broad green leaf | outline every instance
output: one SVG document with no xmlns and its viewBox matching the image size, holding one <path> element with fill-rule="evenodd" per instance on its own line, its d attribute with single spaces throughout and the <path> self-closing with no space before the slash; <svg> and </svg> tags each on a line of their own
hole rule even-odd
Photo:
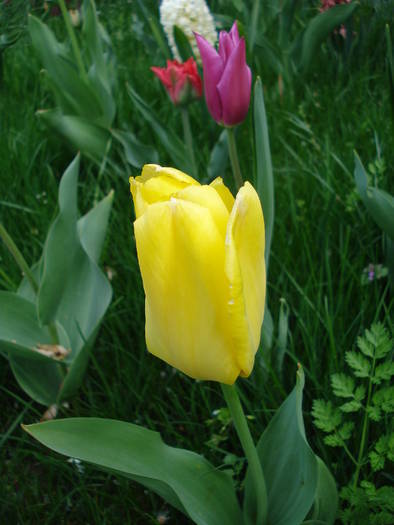
<svg viewBox="0 0 394 525">
<path fill-rule="evenodd" d="M 24 358 L 41 363 L 54 363 L 54 359 L 39 352 L 40 345 L 49 345 L 53 343 L 48 328 L 39 325 L 35 304 L 14 293 L 2 291 L 0 291 L 0 350 L 6 353 L 11 357 L 15 357 Z M 69 343 L 63 332 L 61 344 L 66 348 Z"/>
<path fill-rule="evenodd" d="M 227 131 L 225 128 L 221 133 L 216 143 L 212 149 L 207 169 L 207 176 L 209 183 L 213 180 L 218 177 L 223 177 L 227 167 L 228 161 L 228 152 L 227 135 Z"/>
<path fill-rule="evenodd" d="M 90 258 L 97 264 L 99 261 L 107 230 L 109 217 L 112 206 L 114 192 L 112 191 L 93 208 L 77 221 L 78 235 L 84 249 Z"/>
<path fill-rule="evenodd" d="M 267 522 L 276 525 L 299 525 L 305 519 L 313 503 L 318 481 L 318 467 L 316 457 L 306 441 L 302 412 L 302 393 L 304 385 L 304 376 L 301 368 L 297 373 L 297 381 L 296 386 L 278 410 L 264 432 L 257 445 L 257 449 L 260 459 L 267 487 L 268 505 L 268 511 Z M 256 510 L 256 503 L 250 468 L 246 476 L 244 510 L 245 516 L 249 523 L 253 523 Z"/>
<path fill-rule="evenodd" d="M 10 358 L 10 364 L 15 377 L 21 388 L 33 399 L 37 402 L 42 404 L 48 406 L 57 402 L 58 395 L 64 376 L 61 370 L 61 365 L 57 363 L 45 363 L 34 361 L 30 359 L 16 358 Z"/>
<path fill-rule="evenodd" d="M 254 92 L 254 127 L 255 141 L 256 163 L 256 181 L 257 191 L 261 201 L 263 210 L 265 224 L 266 238 L 265 258 L 268 275 L 268 270 L 270 251 L 273 232 L 274 220 L 274 183 L 269 138 L 262 84 L 261 79 L 258 77 L 255 83 Z"/>
<path fill-rule="evenodd" d="M 313 523 L 322 523 L 325 525 L 331 525 L 334 523 L 338 506 L 338 495 L 335 482 L 330 472 L 322 460 L 317 456 L 316 456 L 318 468 L 318 479 L 311 519 L 315 521 L 310 522 Z M 304 523 L 309 523 L 309 521 Z"/>
<path fill-rule="evenodd" d="M 83 4 L 83 23 L 82 32 L 84 36 L 86 51 L 90 63 L 94 64 L 98 72 L 98 76 L 103 79 L 106 79 L 106 68 L 104 50 L 102 38 L 102 33 L 104 30 L 99 22 L 95 6 L 93 0 L 85 0 Z M 109 89 L 109 85 L 105 86 Z"/>
<path fill-rule="evenodd" d="M 17 294 L 31 302 L 36 302 L 36 294 L 30 284 L 29 280 L 24 276 L 18 287 Z M 41 260 L 34 264 L 30 269 L 33 276 L 38 284 L 40 284 L 41 274 L 41 264 L 42 260 Z"/>
<path fill-rule="evenodd" d="M 105 238 L 108 222 L 113 200 L 113 192 L 111 191 L 105 198 L 78 220 L 77 224 L 79 236 L 84 249 L 92 260 L 98 263 Z M 28 280 L 25 276 L 19 285 L 17 294 L 32 302 L 36 301 L 36 295 L 30 285 Z M 40 261 L 32 266 L 31 271 L 38 284 L 40 284 L 41 274 L 41 266 L 42 258 Z"/>
<path fill-rule="evenodd" d="M 357 153 L 355 153 L 355 168 L 354 175 L 358 191 L 369 213 L 380 228 L 388 235 L 391 240 L 394 240 L 394 197 L 384 191 L 374 187 L 368 186 L 368 181 L 365 169 Z"/>
<path fill-rule="evenodd" d="M 264 316 L 261 333 L 261 344 L 263 351 L 269 353 L 272 346 L 273 336 L 273 331 L 274 329 L 272 316 L 269 309 L 267 304 L 265 308 Z"/>
<path fill-rule="evenodd" d="M 65 376 L 58 394 L 58 403 L 71 397 L 75 394 L 82 382 L 89 360 L 92 347 L 98 331 L 98 326 L 91 334 L 89 340 L 85 341 L 82 347 L 73 360 L 69 368 L 66 376 Z"/>
<path fill-rule="evenodd" d="M 338 5 L 333 7 L 328 10 L 317 15 L 309 22 L 303 34 L 301 44 L 301 57 L 298 66 L 299 70 L 303 72 L 307 71 L 313 58 L 316 56 L 316 51 L 324 40 L 331 34 L 334 29 L 345 22 L 353 13 L 357 6 L 357 2 L 351 2 L 353 3 Z"/>
<path fill-rule="evenodd" d="M 100 115 L 93 119 L 93 123 L 104 128 L 110 128 L 116 115 L 116 103 L 110 90 L 103 81 L 98 72 L 95 64 L 93 64 L 88 71 L 88 78 L 90 83 L 94 88 L 98 99 L 100 103 Z"/>
<path fill-rule="evenodd" d="M 79 116 L 89 119 L 95 119 L 100 117 L 102 112 L 99 100 L 94 90 L 87 82 L 80 78 L 76 65 L 72 61 L 71 55 L 64 44 L 59 43 L 48 26 L 35 17 L 30 15 L 28 26 L 33 45 L 39 55 L 44 67 L 47 71 L 52 84 L 56 89 L 56 98 L 66 101 L 67 107 L 61 107 L 65 111 L 70 110 Z"/>
<path fill-rule="evenodd" d="M 242 517 L 231 478 L 214 467 L 202 457 L 190 451 L 169 447 L 162 442 L 159 434 L 133 424 L 114 420 L 93 418 L 72 418 L 31 425 L 24 427 L 31 435 L 48 447 L 62 454 L 106 468 L 114 470 L 126 476 L 138 476 L 155 480 L 167 486 L 176 496 L 192 520 L 199 525 L 241 525 Z M 155 489 L 154 484 L 149 487 Z"/>
<path fill-rule="evenodd" d="M 194 56 L 191 46 L 188 39 L 180 27 L 173 25 L 173 34 L 176 45 L 182 62 L 184 62 L 190 58 Z"/>
<path fill-rule="evenodd" d="M 71 115 L 64 115 L 58 110 L 45 110 L 36 112 L 39 118 L 52 128 L 64 138 L 69 141 L 74 148 L 86 154 L 90 155 L 95 159 L 101 159 L 107 148 L 107 144 L 110 139 L 110 132 L 104 128 L 95 125 L 80 117 Z"/>
<path fill-rule="evenodd" d="M 64 174 L 61 181 L 59 191 L 59 214 L 50 229 L 44 246 L 42 275 L 38 299 L 38 312 L 40 320 L 43 324 L 48 324 L 56 319 L 62 324 L 70 338 L 73 359 L 90 338 L 91 334 L 97 329 L 111 300 L 112 291 L 109 282 L 93 260 L 89 256 L 84 249 L 79 238 L 77 226 L 77 185 L 79 165 L 79 157 L 75 158 Z"/>
<path fill-rule="evenodd" d="M 153 146 L 143 144 L 134 134 L 128 131 L 116 130 L 111 130 L 112 136 L 122 145 L 127 162 L 132 166 L 140 169 L 144 164 L 151 163 L 158 163 L 158 154 L 156 150 Z"/>
<path fill-rule="evenodd" d="M 55 403 L 64 377 L 63 366 L 59 361 L 38 352 L 39 345 L 49 345 L 53 343 L 47 327 L 40 326 L 37 316 L 37 312 L 35 304 L 20 295 L 8 292 L 0 292 L 0 351 L 8 357 L 12 370 L 20 387 L 33 399 L 37 402 L 46 405 Z M 66 349 L 70 349 L 70 343 L 67 334 L 58 323 L 57 330 L 60 340 L 60 344 Z M 68 364 L 67 356 L 63 361 Z"/>
<path fill-rule="evenodd" d="M 175 165 L 181 170 L 188 171 L 189 167 L 189 163 L 187 160 L 186 152 L 184 144 L 170 129 L 165 129 L 155 116 L 146 102 L 135 92 L 131 86 L 127 86 L 129 95 L 137 109 L 147 122 L 149 123 L 167 151 Z"/>
</svg>

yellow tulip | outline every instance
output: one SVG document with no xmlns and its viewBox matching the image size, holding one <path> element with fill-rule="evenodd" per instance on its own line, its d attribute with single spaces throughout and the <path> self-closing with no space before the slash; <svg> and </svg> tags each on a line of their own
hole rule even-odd
<svg viewBox="0 0 394 525">
<path fill-rule="evenodd" d="M 235 199 L 219 177 L 209 185 L 201 185 L 191 177 L 176 169 L 149 164 L 144 166 L 141 176 L 129 179 L 136 213 L 134 228 L 138 257 L 146 298 L 146 344 L 150 352 L 193 378 L 233 384 L 239 375 L 246 377 L 251 373 L 259 343 L 264 310 L 266 283 L 264 255 L 265 244 L 264 221 L 259 196 L 247 181 L 240 190 Z"/>
</svg>

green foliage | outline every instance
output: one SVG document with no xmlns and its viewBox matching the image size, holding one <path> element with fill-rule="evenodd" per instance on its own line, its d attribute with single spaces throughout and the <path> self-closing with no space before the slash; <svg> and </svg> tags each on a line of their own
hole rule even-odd
<svg viewBox="0 0 394 525">
<path fill-rule="evenodd" d="M 342 447 L 356 466 L 353 478 L 341 492 L 341 497 L 348 506 L 342 513 L 343 523 L 376 523 L 389 524 L 388 517 L 392 509 L 392 501 L 389 505 L 388 493 L 392 495 L 391 488 L 385 486 L 377 488 L 374 484 L 374 474 L 378 473 L 394 460 L 394 434 L 388 429 L 388 433 L 384 433 L 384 417 L 391 418 L 394 411 L 394 388 L 388 384 L 394 374 L 392 359 L 393 347 L 393 340 L 382 324 L 376 322 L 357 339 L 357 350 L 345 352 L 345 358 L 353 376 L 342 373 L 336 373 L 331 376 L 332 393 L 339 399 L 351 399 L 336 407 L 332 402 L 319 399 L 314 401 L 312 412 L 315 426 L 327 434 L 324 438 L 325 444 L 332 447 Z M 375 422 L 379 422 L 381 433 L 378 439 L 367 442 L 368 429 Z M 358 487 L 360 471 L 362 471 L 364 477 Z M 359 450 L 352 454 L 352 447 L 359 446 Z M 360 438 L 355 438 L 361 428 Z M 367 516 L 369 521 L 365 521 Z"/>
<path fill-rule="evenodd" d="M 304 428 L 302 410 L 302 398 L 304 383 L 304 375 L 301 367 L 297 373 L 297 381 L 296 386 L 277 411 L 259 440 L 257 448 L 267 487 L 268 505 L 267 523 L 274 523 L 278 525 L 299 525 L 308 517 L 330 524 L 334 523 L 337 507 L 338 498 L 335 483 L 329 471 L 323 462 L 314 454 L 307 441 Z M 251 525 L 255 523 L 256 507 L 256 496 L 253 489 L 251 470 L 249 466 L 246 478 L 244 512 L 246 523 Z M 282 494 L 286 494 L 285 500 Z"/>
<path fill-rule="evenodd" d="M 228 475 L 216 469 L 201 456 L 190 451 L 167 446 L 162 441 L 158 433 L 133 424 L 108 419 L 90 418 L 69 418 L 26 427 L 27 431 L 43 444 L 62 454 L 85 461 L 139 482 L 158 493 L 171 504 L 189 516 L 198 525 L 238 525 L 243 521 L 231 479 Z"/>
<path fill-rule="evenodd" d="M 78 220 L 77 195 L 77 184 L 79 169 L 79 157 L 77 157 L 65 172 L 59 187 L 59 212 L 49 230 L 40 260 L 32 267 L 31 272 L 37 282 L 34 288 L 25 276 L 16 293 L 0 292 L 0 302 L 4 305 L 0 309 L 0 349 L 8 358 L 19 385 L 37 402 L 48 405 L 57 403 L 72 396 L 81 384 L 88 360 L 90 351 L 100 324 L 111 300 L 112 290 L 108 281 L 97 265 L 105 237 L 113 196 L 112 192 L 84 216 Z"/>
</svg>

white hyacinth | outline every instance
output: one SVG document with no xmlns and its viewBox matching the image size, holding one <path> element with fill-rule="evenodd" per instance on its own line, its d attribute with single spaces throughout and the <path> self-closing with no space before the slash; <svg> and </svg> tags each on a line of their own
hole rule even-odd
<svg viewBox="0 0 394 525">
<path fill-rule="evenodd" d="M 181 60 L 175 41 L 173 34 L 173 28 L 175 24 L 182 30 L 189 41 L 196 57 L 200 60 L 199 51 L 192 31 L 199 33 L 209 42 L 213 45 L 217 42 L 217 35 L 213 18 L 205 1 L 203 0 L 162 0 L 160 7 L 160 21 L 163 27 L 173 54 L 177 60 Z"/>
</svg>

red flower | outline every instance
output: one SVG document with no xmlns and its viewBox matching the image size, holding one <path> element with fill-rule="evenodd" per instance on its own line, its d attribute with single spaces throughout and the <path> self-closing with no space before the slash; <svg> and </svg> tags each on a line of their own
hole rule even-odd
<svg viewBox="0 0 394 525">
<path fill-rule="evenodd" d="M 181 63 L 176 60 L 167 60 L 167 68 L 151 67 L 151 69 L 160 80 L 166 89 L 172 101 L 176 105 L 183 105 L 202 97 L 202 82 L 198 72 L 195 60 L 191 56 L 185 63 Z"/>
</svg>

